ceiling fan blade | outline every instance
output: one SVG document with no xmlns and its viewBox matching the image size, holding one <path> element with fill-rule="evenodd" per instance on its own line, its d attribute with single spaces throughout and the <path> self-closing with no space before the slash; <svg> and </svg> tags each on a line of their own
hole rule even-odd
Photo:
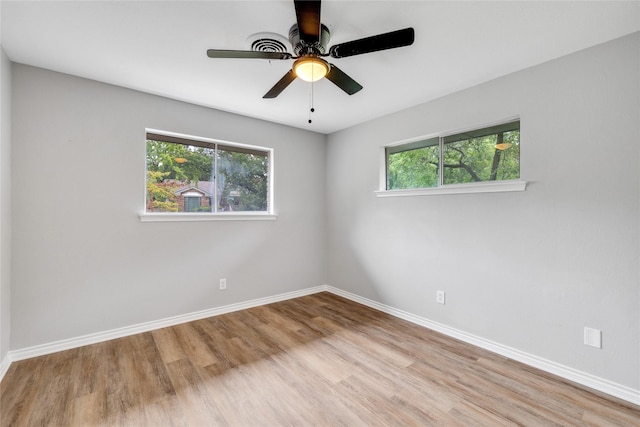
<svg viewBox="0 0 640 427">
<path fill-rule="evenodd" d="M 359 91 L 364 88 L 362 86 L 333 64 L 330 64 L 330 70 L 325 77 L 332 82 L 349 95 L 353 95 L 355 93 Z"/>
<path fill-rule="evenodd" d="M 293 70 L 289 70 L 289 72 L 282 77 L 262 98 L 268 99 L 277 97 L 288 85 L 296 79 L 296 76 Z"/>
<path fill-rule="evenodd" d="M 298 29 L 300 35 L 300 39 L 309 44 L 313 44 L 319 42 L 320 38 L 320 17 L 321 1 L 294 0 Z"/>
<path fill-rule="evenodd" d="M 252 51 L 230 50 L 209 49 L 207 52 L 207 56 L 211 58 L 220 58 L 243 59 L 291 59 L 292 55 L 287 52 L 272 52 Z"/>
<path fill-rule="evenodd" d="M 341 58 L 378 51 L 411 45 L 414 41 L 415 35 L 414 29 L 410 27 L 404 29 L 360 39 L 335 45 L 330 48 L 330 56 L 334 58 Z"/>
</svg>

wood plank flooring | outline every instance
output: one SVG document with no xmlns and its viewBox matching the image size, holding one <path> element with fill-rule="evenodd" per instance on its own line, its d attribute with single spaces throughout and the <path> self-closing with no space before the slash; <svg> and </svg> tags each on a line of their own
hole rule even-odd
<svg viewBox="0 0 640 427">
<path fill-rule="evenodd" d="M 538 426 L 557 425 L 640 426 L 640 408 L 593 393 L 554 376 L 330 294 L 321 293 L 14 363 L 0 385 L 0 421 L 2 426 L 405 426 L 480 426 L 513 425 Z"/>
</svg>

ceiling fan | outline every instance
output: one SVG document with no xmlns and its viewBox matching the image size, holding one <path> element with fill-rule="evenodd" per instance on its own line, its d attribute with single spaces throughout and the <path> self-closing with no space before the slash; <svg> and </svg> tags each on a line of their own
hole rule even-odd
<svg viewBox="0 0 640 427">
<path fill-rule="evenodd" d="M 209 49 L 206 54 L 211 58 L 233 58 L 244 59 L 295 60 L 292 69 L 286 74 L 265 94 L 262 98 L 275 98 L 290 84 L 298 77 L 306 81 L 313 82 L 325 77 L 351 96 L 362 89 L 362 86 L 337 67 L 322 58 L 329 56 L 335 59 L 411 45 L 414 41 L 414 31 L 412 27 L 334 45 L 329 48 L 327 54 L 327 45 L 330 35 L 329 29 L 320 22 L 321 1 L 294 0 L 297 23 L 292 26 L 289 32 L 289 40 L 292 44 L 295 56 L 287 52 L 254 51 Z"/>
</svg>

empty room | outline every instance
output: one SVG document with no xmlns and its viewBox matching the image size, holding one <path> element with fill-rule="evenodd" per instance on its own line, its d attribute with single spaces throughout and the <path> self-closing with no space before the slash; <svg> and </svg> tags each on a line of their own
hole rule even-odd
<svg viewBox="0 0 640 427">
<path fill-rule="evenodd" d="M 553 425 L 640 426 L 640 1 L 55 1 L 1 1 L 0 13 L 0 426 L 436 426 Z"/>
</svg>

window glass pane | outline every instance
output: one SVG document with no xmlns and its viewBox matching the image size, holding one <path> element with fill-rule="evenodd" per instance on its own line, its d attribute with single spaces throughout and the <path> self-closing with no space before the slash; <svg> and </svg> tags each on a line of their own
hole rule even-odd
<svg viewBox="0 0 640 427">
<path fill-rule="evenodd" d="M 401 151 L 401 147 L 389 147 L 393 150 L 387 150 L 387 190 L 400 189 L 425 188 L 438 186 L 439 180 L 438 160 L 439 156 L 438 138 L 429 140 L 429 145 L 423 143 L 421 147 Z"/>
<path fill-rule="evenodd" d="M 218 149 L 217 195 L 217 210 L 221 212 L 236 211 L 267 211 L 268 191 L 268 157 L 266 152 L 259 152 L 226 147 Z"/>
<path fill-rule="evenodd" d="M 147 139 L 147 212 L 171 212 L 190 211 L 185 209 L 186 193 L 202 187 L 207 187 L 207 183 L 212 184 L 213 160 L 214 149 L 191 145 L 173 143 Z M 206 197 L 210 195 L 205 191 L 197 194 Z"/>
<path fill-rule="evenodd" d="M 520 139 L 519 122 L 507 124 L 491 128 L 482 129 L 469 133 L 454 135 L 444 138 L 443 153 L 443 184 L 454 184 L 485 181 L 508 180 L 520 178 Z"/>
</svg>

